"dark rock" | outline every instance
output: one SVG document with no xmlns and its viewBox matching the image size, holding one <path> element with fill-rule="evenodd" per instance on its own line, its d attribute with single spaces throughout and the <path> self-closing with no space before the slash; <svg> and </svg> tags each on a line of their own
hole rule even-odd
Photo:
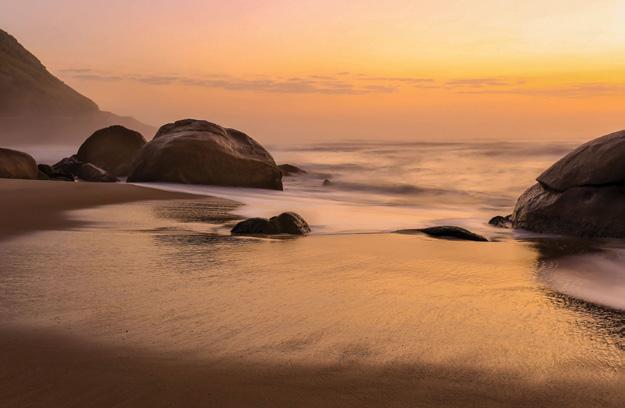
<svg viewBox="0 0 625 408">
<path fill-rule="evenodd" d="M 81 161 L 90 163 L 102 169 L 112 176 L 117 177 L 124 177 L 128 175 L 131 166 L 140 149 L 147 143 L 141 134 L 135 131 L 119 125 L 115 125 L 95 131 L 80 147 L 77 154 L 77 159 Z"/>
<path fill-rule="evenodd" d="M 38 175 L 37 179 L 40 180 L 50 180 L 50 177 L 45 173 L 39 170 L 38 171 Z"/>
<path fill-rule="evenodd" d="M 232 129 L 227 129 L 207 121 L 188 119 L 162 126 L 153 139 L 141 149 L 130 171 L 127 181 L 153 181 L 263 188 L 278 190 L 282 190 L 282 174 L 269 153 L 257 142 L 242 132 Z"/>
<path fill-rule="evenodd" d="M 8 149 L 0 148 L 0 178 L 25 179 L 38 179 L 38 170 L 36 162 L 30 155 L 19 151 Z"/>
<path fill-rule="evenodd" d="M 563 192 L 558 192 L 545 189 L 541 184 L 537 183 L 521 195 L 517 202 L 512 219 L 514 227 L 542 233 L 550 233 L 589 237 L 625 237 L 625 186 L 587 187 L 576 187 L 570 188 Z"/>
<path fill-rule="evenodd" d="M 333 182 L 332 181 L 328 179 L 324 179 L 323 183 L 321 184 L 324 186 L 329 186 L 333 185 Z"/>
<path fill-rule="evenodd" d="M 571 187 L 588 186 L 601 186 L 625 183 L 625 129 L 590 141 L 580 146 L 565 156 L 540 175 L 536 180 L 548 189 L 559 191 L 564 191 Z"/>
<path fill-rule="evenodd" d="M 60 161 L 52 166 L 53 174 L 52 178 L 57 179 L 62 179 L 73 180 L 76 178 L 86 181 L 95 182 L 114 182 L 118 181 L 116 177 L 111 176 L 104 170 L 90 163 L 85 163 L 79 160 L 76 154 Z"/>
<path fill-rule="evenodd" d="M 76 154 L 71 156 L 63 159 L 51 166 L 55 176 L 70 178 L 74 179 L 75 176 L 79 168 L 83 163 L 77 159 Z"/>
<path fill-rule="evenodd" d="M 264 218 L 250 218 L 236 224 L 231 231 L 232 234 L 278 234 L 279 232 L 274 224 L 271 223 L 268 219 Z"/>
<path fill-rule="evenodd" d="M 50 178 L 53 177 L 54 172 L 51 166 L 46 164 L 38 164 L 37 167 L 39 171 L 47 175 L 49 179 Z"/>
<path fill-rule="evenodd" d="M 76 173 L 76 177 L 82 180 L 92 182 L 117 182 L 118 179 L 110 175 L 104 170 L 96 166 L 91 163 L 82 163 L 78 168 Z"/>
<path fill-rule="evenodd" d="M 488 242 L 488 239 L 463 228 L 455 226 L 436 226 L 422 229 L 408 229 L 395 231 L 398 233 L 409 234 L 422 233 L 435 238 L 466 240 L 475 241 Z"/>
<path fill-rule="evenodd" d="M 496 216 L 490 219 L 488 223 L 493 226 L 501 228 L 512 228 L 512 215 L 510 214 L 511 215 L 503 216 Z"/>
<path fill-rule="evenodd" d="M 290 176 L 300 174 L 304 174 L 308 173 L 304 170 L 296 166 L 289 164 L 283 164 L 278 166 L 283 176 Z"/>
<path fill-rule="evenodd" d="M 543 233 L 561 234 L 588 237 L 625 237 L 625 130 L 596 139 L 584 144 L 565 156 L 537 178 L 539 182 L 528 189 L 518 199 L 511 219 L 513 227 Z"/>
<path fill-rule="evenodd" d="M 285 212 L 281 214 L 270 219 L 270 223 L 275 226 L 279 233 L 282 233 L 294 235 L 305 235 L 311 231 L 309 226 L 305 220 L 298 214 L 293 212 Z"/>
<path fill-rule="evenodd" d="M 252 218 L 242 221 L 235 225 L 231 231 L 232 234 L 265 234 L 269 235 L 276 234 L 304 235 L 310 232 L 310 228 L 306 221 L 299 215 L 293 212 L 286 212 L 268 219 L 262 218 Z"/>
</svg>

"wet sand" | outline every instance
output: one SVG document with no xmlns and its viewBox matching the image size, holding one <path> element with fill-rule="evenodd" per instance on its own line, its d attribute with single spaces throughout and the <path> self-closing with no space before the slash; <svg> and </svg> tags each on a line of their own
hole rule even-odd
<svg viewBox="0 0 625 408">
<path fill-rule="evenodd" d="M 79 183 L 31 180 L 0 179 L 0 214 L 2 214 L 0 228 L 0 241 L 16 235 L 34 231 L 56 229 L 64 229 L 76 226 L 76 222 L 64 217 L 67 211 L 96 206 L 146 200 L 185 199 L 195 197 L 190 194 L 165 192 L 158 190 L 117 183 Z"/>
<path fill-rule="evenodd" d="M 87 342 L 78 342 L 70 336 L 52 335 L 48 332 L 10 330 L 0 329 L 0 405 L 4 407 L 209 407 L 436 407 L 621 407 L 624 394 L 621 383 L 612 381 L 602 385 L 565 381 L 556 378 L 540 383 L 528 382 L 506 371 L 481 371 L 465 367 L 461 369 L 435 365 L 393 364 L 378 366 L 351 364 L 325 366 L 253 364 L 219 360 L 194 360 L 187 356 L 168 353 L 148 353 L 143 350 L 123 347 L 107 348 Z"/>
<path fill-rule="evenodd" d="M 211 200 L 122 185 L 45 183 L 1 180 L 2 210 L 15 216 L 2 228 L 0 294 L 0 407 L 161 407 L 192 406 L 258 407 L 438 407 L 619 407 L 625 398 L 623 314 L 581 303 L 538 285 L 531 269 L 539 255 L 532 247 L 514 242 L 484 243 L 451 242 L 390 234 L 339 236 L 312 236 L 300 239 L 260 240 L 219 235 L 212 226 L 227 220 L 227 206 L 215 205 Z"/>
</svg>

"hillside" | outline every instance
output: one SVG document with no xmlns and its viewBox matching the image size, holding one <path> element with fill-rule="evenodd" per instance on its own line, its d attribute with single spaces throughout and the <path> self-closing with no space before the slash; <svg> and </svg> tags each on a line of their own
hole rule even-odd
<svg viewBox="0 0 625 408">
<path fill-rule="evenodd" d="M 122 117 L 109 112 L 101 111 L 95 102 L 82 95 L 51 74 L 40 61 L 7 32 L 0 30 L 0 144 L 39 143 L 43 144 L 53 142 L 73 143 L 82 140 L 96 129 L 113 124 L 120 124 L 137 130 L 149 137 L 154 129 L 129 117 Z"/>
</svg>

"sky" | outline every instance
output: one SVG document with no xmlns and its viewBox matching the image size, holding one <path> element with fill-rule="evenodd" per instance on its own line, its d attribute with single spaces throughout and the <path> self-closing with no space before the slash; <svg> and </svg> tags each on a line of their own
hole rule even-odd
<svg viewBox="0 0 625 408">
<path fill-rule="evenodd" d="M 387 1 L 287 0 L 169 1 L 0 0 L 0 25 L 40 59 L 49 70 L 77 90 L 93 99 L 102 109 L 133 117 L 155 126 L 186 117 L 204 119 L 241 130 L 262 141 L 292 143 L 354 139 L 411 140 L 496 139 L 587 139 L 625 128 L 625 1 L 529 0 L 523 2 L 486 0 L 456 1 L 391 0 Z"/>
</svg>

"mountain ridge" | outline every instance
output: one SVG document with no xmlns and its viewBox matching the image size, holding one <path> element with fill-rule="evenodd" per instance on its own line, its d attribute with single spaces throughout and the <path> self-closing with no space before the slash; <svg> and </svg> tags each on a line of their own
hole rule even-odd
<svg viewBox="0 0 625 408">
<path fill-rule="evenodd" d="M 142 123 L 131 117 L 118 115 L 100 109 L 94 101 L 75 90 L 48 71 L 40 60 L 19 43 L 17 39 L 0 28 L 0 143 L 18 143 L 78 142 L 83 140 L 97 129 L 114 124 L 118 124 L 134 129 L 149 137 L 155 131 L 154 127 Z"/>
</svg>

